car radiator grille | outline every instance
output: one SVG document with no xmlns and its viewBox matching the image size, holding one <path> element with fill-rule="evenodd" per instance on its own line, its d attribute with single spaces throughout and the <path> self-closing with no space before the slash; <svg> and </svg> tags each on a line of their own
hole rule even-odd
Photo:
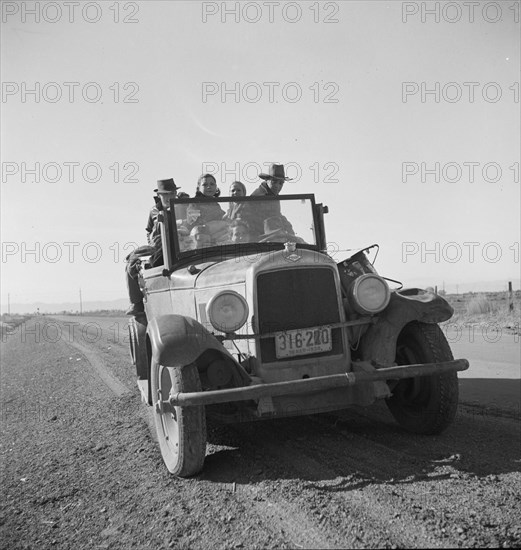
<svg viewBox="0 0 521 550">
<path fill-rule="evenodd" d="M 271 332 L 326 325 L 340 322 L 336 285 L 332 270 L 325 268 L 312 268 L 308 269 L 290 269 L 260 274 L 257 279 L 258 322 L 261 334 Z M 337 328 L 332 330 L 332 350 L 324 353 L 305 355 L 300 358 L 308 358 L 339 354 L 343 352 L 342 344 L 341 329 Z M 277 361 L 275 354 L 275 342 L 273 337 L 260 340 L 262 362 L 268 362 Z M 296 358 L 278 359 L 278 361 L 294 360 Z"/>
</svg>

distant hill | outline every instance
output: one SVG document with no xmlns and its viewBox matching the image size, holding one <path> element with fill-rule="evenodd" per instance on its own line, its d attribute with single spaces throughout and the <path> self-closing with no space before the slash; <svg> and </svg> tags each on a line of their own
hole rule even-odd
<svg viewBox="0 0 521 550">
<path fill-rule="evenodd" d="M 11 314 L 35 314 L 38 310 L 40 314 L 53 313 L 60 313 L 64 311 L 70 313 L 75 313 L 79 312 L 79 302 L 67 302 L 52 304 L 41 302 L 34 302 L 32 303 L 10 303 L 10 310 Z M 127 299 L 122 298 L 117 300 L 105 301 L 90 301 L 82 303 L 82 309 L 83 313 L 91 311 L 104 310 L 126 310 L 129 304 Z M 1 304 L 1 313 L 7 313 L 7 304 Z"/>
<path fill-rule="evenodd" d="M 508 290 L 508 281 L 512 280 L 513 290 L 519 290 L 521 287 L 521 283 L 520 279 L 512 278 L 499 281 L 479 281 L 461 282 L 457 284 L 451 281 L 446 281 L 444 285 L 443 281 L 422 278 L 414 281 L 415 282 L 407 281 L 406 287 L 412 287 L 416 286 L 422 288 L 437 286 L 438 290 L 441 290 L 445 287 L 446 294 L 456 294 L 490 292 L 499 292 Z"/>
<path fill-rule="evenodd" d="M 79 301 L 74 302 L 52 303 L 39 302 L 27 303 L 11 303 L 9 311 L 13 314 L 34 314 L 39 310 L 40 314 L 49 313 L 60 313 L 64 311 L 70 313 L 75 313 L 79 312 Z M 445 284 L 445 292 L 448 294 L 463 294 L 472 292 L 476 293 L 483 292 L 498 292 L 507 290 L 508 279 L 500 281 L 461 282 L 457 285 L 448 281 Z M 103 310 L 126 310 L 129 304 L 127 298 L 121 298 L 116 300 L 106 301 L 92 301 L 84 302 L 82 310 L 84 312 Z M 423 288 L 430 287 L 434 288 L 437 284 L 438 291 L 443 290 L 443 282 L 429 279 L 418 279 L 414 282 L 408 281 L 406 286 Z M 520 280 L 512 279 L 514 291 L 520 289 Z M 1 303 L 1 313 L 7 313 L 7 303 Z M 392 288 L 397 285 L 390 284 Z"/>
</svg>

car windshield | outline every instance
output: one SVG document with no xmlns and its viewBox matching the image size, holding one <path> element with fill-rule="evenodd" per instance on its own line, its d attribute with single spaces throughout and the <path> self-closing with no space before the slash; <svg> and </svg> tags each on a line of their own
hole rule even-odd
<svg viewBox="0 0 521 550">
<path fill-rule="evenodd" d="M 227 246 L 247 246 L 264 244 L 293 242 L 304 246 L 317 247 L 317 238 L 314 215 L 314 201 L 312 195 L 293 195 L 274 198 L 254 197 L 228 198 L 202 198 L 184 199 L 173 201 L 175 220 L 174 237 L 177 241 L 177 250 L 181 254 L 207 248 Z"/>
</svg>

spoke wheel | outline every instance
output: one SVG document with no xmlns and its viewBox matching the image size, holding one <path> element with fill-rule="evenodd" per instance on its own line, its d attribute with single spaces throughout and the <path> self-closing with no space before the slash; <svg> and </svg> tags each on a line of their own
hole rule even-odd
<svg viewBox="0 0 521 550">
<path fill-rule="evenodd" d="M 421 434 L 439 434 L 453 422 L 456 413 L 458 402 L 458 387 L 457 372 L 400 380 L 392 390 L 393 395 L 387 400 L 387 404 L 398 424 L 408 431 Z M 396 353 L 396 364 L 401 365 L 428 363 L 453 360 L 453 356 L 446 338 L 438 325 L 415 322 L 407 325 L 399 336 Z"/>
<path fill-rule="evenodd" d="M 168 401 L 170 393 L 200 391 L 201 387 L 198 372 L 195 365 L 188 365 L 182 368 L 166 367 L 154 362 L 152 366 L 152 391 L 155 422 L 160 447 L 163 459 L 168 469 L 172 474 L 182 477 L 188 477 L 199 473 L 203 467 L 206 447 L 206 426 L 204 406 L 186 406 L 180 407 L 170 405 Z"/>
</svg>

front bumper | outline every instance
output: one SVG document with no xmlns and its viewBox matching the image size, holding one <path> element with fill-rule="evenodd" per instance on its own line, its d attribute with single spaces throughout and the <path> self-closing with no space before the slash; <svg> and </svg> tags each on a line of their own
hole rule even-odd
<svg viewBox="0 0 521 550">
<path fill-rule="evenodd" d="M 399 366 L 376 369 L 367 362 L 363 363 L 363 371 L 353 372 L 267 384 L 259 384 L 251 386 L 218 390 L 195 392 L 181 392 L 171 393 L 167 403 L 174 406 L 184 406 L 207 405 L 257 399 L 277 396 L 318 392 L 335 388 L 353 386 L 362 383 L 439 375 L 468 369 L 469 363 L 465 358 L 445 362 Z"/>
</svg>

